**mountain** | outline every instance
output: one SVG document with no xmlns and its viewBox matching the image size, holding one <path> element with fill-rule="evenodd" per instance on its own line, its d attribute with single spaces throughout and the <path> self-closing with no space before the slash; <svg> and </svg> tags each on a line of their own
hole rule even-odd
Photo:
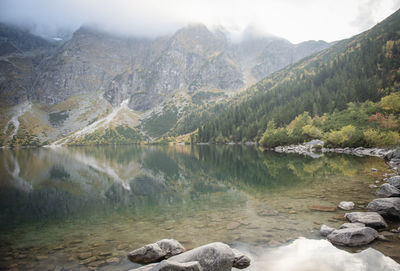
<svg viewBox="0 0 400 271">
<path fill-rule="evenodd" d="M 20 29 L 16 27 L 10 26 L 0 23 L 0 102 L 12 105 L 16 105 L 28 99 L 29 93 L 37 74 L 37 68 L 46 53 L 50 52 L 53 47 L 53 44 L 39 37 L 32 35 L 26 30 Z"/>
<path fill-rule="evenodd" d="M 196 140 L 201 142 L 258 141 L 262 136 L 269 121 L 273 120 L 278 127 L 286 126 L 300 114 L 307 112 L 313 117 L 346 109 L 349 102 L 360 103 L 368 100 L 374 102 L 378 101 L 383 97 L 399 90 L 400 80 L 400 19 L 400 11 L 398 11 L 371 29 L 352 38 L 338 42 L 329 48 L 307 57 L 298 62 L 268 76 L 223 106 L 211 107 L 187 116 L 175 130 L 177 134 L 191 132 L 199 126 L 198 134 Z M 182 129 L 187 124 L 192 127 L 192 130 Z"/>
<path fill-rule="evenodd" d="M 170 36 L 152 39 L 118 36 L 87 26 L 80 27 L 70 39 L 57 44 L 32 35 L 15 27 L 2 25 L 0 29 L 1 53 L 0 65 L 1 77 L 0 81 L 1 111 L 0 127 L 3 132 L 0 138 L 3 145 L 38 145 L 51 143 L 60 144 L 99 144 L 130 143 L 158 138 L 171 131 L 184 116 L 204 106 L 226 99 L 267 75 L 286 66 L 307 55 L 326 48 L 331 45 L 321 41 L 310 41 L 295 45 L 283 39 L 275 37 L 251 37 L 236 43 L 230 41 L 228 34 L 222 28 L 212 31 L 200 24 L 186 26 Z"/>
</svg>

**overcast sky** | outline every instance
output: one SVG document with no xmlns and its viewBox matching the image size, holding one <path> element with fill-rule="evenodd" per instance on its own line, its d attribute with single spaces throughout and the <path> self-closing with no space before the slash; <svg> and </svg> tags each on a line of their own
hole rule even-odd
<svg viewBox="0 0 400 271">
<path fill-rule="evenodd" d="M 58 29 L 74 30 L 83 24 L 88 23 L 95 24 L 104 29 L 121 34 L 153 37 L 172 33 L 177 29 L 191 23 L 204 23 L 209 26 L 222 25 L 232 33 L 233 37 L 238 38 L 243 30 L 250 26 L 262 32 L 286 38 L 294 43 L 312 39 L 330 41 L 346 38 L 359 33 L 371 27 L 400 8 L 400 0 L 230 0 L 0 0 L 0 21 L 32 26 L 36 34 L 45 35 L 54 35 Z"/>
</svg>

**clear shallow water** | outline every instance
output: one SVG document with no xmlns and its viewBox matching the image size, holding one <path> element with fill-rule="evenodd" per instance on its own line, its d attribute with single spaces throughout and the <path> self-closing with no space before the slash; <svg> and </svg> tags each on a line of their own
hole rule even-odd
<svg viewBox="0 0 400 271">
<path fill-rule="evenodd" d="M 331 154 L 317 159 L 291 154 L 263 153 L 252 147 L 232 146 L 108 146 L 104 147 L 46 148 L 27 150 L 0 150 L 0 269 L 39 270 L 87 270 L 95 265 L 100 270 L 127 270 L 136 266 L 126 260 L 126 255 L 130 250 L 163 238 L 176 238 L 188 249 L 214 241 L 221 241 L 247 251 L 257 259 L 264 259 L 263 251 L 276 251 L 270 247 L 284 246 L 301 236 L 312 239 L 319 239 L 319 228 L 322 223 L 336 227 L 343 223 L 342 217 L 345 212 L 338 210 L 334 212 L 316 212 L 309 209 L 310 205 L 336 206 L 341 200 L 353 200 L 360 211 L 374 196 L 374 190 L 367 187 L 389 170 L 379 158 Z M 399 261 L 400 237 L 393 235 L 390 242 L 376 242 L 371 246 Z M 79 254 L 89 252 L 98 259 L 93 264 L 80 264 Z M 377 168 L 379 172 L 371 172 L 372 167 Z"/>
</svg>

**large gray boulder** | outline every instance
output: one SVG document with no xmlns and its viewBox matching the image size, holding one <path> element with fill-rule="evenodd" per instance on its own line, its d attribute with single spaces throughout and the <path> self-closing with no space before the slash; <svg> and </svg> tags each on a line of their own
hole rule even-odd
<svg viewBox="0 0 400 271">
<path fill-rule="evenodd" d="M 180 263 L 191 262 L 195 261 L 199 262 L 204 271 L 229 271 L 232 269 L 235 258 L 235 254 L 231 248 L 227 245 L 219 242 L 215 242 L 191 250 L 176 256 L 170 258 L 169 261 L 177 262 Z"/>
<path fill-rule="evenodd" d="M 332 233 L 332 232 L 336 230 L 335 228 L 328 227 L 327 225 L 323 224 L 320 229 L 320 235 L 324 236 L 325 237 Z"/>
<path fill-rule="evenodd" d="M 353 212 L 349 213 L 346 213 L 345 216 L 350 222 L 354 223 L 356 222 L 365 224 L 366 226 L 378 229 L 386 228 L 387 224 L 383 217 L 378 213 L 376 212 Z"/>
<path fill-rule="evenodd" d="M 155 243 L 146 245 L 129 253 L 128 255 L 128 259 L 133 262 L 142 264 L 153 263 L 170 257 L 184 252 L 185 250 L 183 246 L 177 241 L 173 239 L 164 239 Z"/>
<path fill-rule="evenodd" d="M 376 195 L 377 195 L 381 197 L 399 197 L 400 195 L 400 190 L 394 186 L 388 183 L 384 183 L 386 184 L 381 185 L 379 189 L 377 190 Z"/>
<path fill-rule="evenodd" d="M 354 228 L 360 228 L 365 227 L 365 224 L 356 222 L 354 223 L 345 223 L 340 226 L 339 229 Z"/>
<path fill-rule="evenodd" d="M 330 242 L 336 245 L 351 246 L 359 246 L 368 244 L 372 242 L 378 236 L 378 232 L 374 229 L 369 227 L 363 227 L 361 228 L 357 227 L 355 228 L 348 228 L 336 230 L 330 234 L 327 238 Z"/>
<path fill-rule="evenodd" d="M 392 177 L 391 177 L 387 179 L 386 178 L 386 182 L 395 187 L 398 189 L 400 189 L 400 176 L 394 176 Z"/>
<path fill-rule="evenodd" d="M 400 219 L 400 198 L 379 198 L 372 201 L 367 205 L 367 209 L 378 213 L 382 215 L 383 216 L 391 218 Z"/>
<path fill-rule="evenodd" d="M 199 263 L 200 262 L 193 262 L 181 263 L 173 262 L 168 260 L 164 260 L 160 263 L 156 263 L 148 265 L 135 269 L 129 270 L 132 271 L 201 271 L 203 270 Z"/>
</svg>

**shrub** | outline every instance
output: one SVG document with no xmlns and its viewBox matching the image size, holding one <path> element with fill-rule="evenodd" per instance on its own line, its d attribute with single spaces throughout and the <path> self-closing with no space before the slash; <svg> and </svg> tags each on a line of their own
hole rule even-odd
<svg viewBox="0 0 400 271">
<path fill-rule="evenodd" d="M 376 129 L 369 129 L 362 134 L 364 134 L 364 138 L 369 147 L 388 147 L 395 146 L 400 143 L 400 137 L 399 133 L 392 131 L 380 131 Z"/>
</svg>

